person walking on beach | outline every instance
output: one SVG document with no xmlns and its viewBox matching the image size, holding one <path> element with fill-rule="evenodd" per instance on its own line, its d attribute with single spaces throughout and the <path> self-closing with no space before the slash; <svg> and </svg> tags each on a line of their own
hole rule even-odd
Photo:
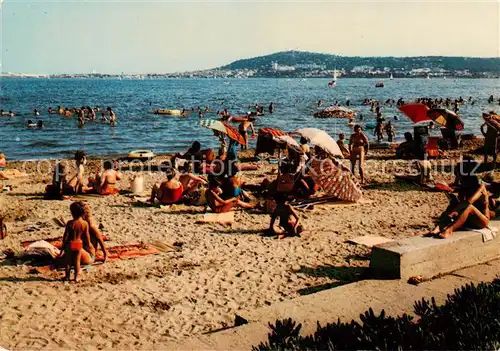
<svg viewBox="0 0 500 351">
<path fill-rule="evenodd" d="M 484 152 L 484 159 L 483 163 L 486 164 L 488 161 L 488 156 L 492 156 L 494 164 L 496 164 L 498 149 L 498 139 L 499 135 L 497 131 L 486 123 L 484 123 L 480 129 L 484 137 L 484 144 L 483 148 Z"/>
<path fill-rule="evenodd" d="M 355 170 L 356 162 L 359 162 L 359 172 L 361 180 L 361 184 L 364 184 L 364 163 L 365 155 L 369 148 L 369 142 L 367 137 L 362 131 L 360 125 L 354 125 L 354 133 L 351 135 L 349 143 L 349 149 L 351 165 L 351 172 L 355 175 Z"/>
<path fill-rule="evenodd" d="M 378 120 L 374 131 L 374 137 L 376 134 L 377 138 L 378 143 L 379 142 L 382 140 L 383 140 L 383 128 L 382 121 L 380 120 Z"/>
<path fill-rule="evenodd" d="M 394 127 L 391 122 L 392 121 L 388 121 L 388 122 L 385 126 L 385 128 L 384 128 L 386 132 L 388 137 L 388 141 L 392 143 L 395 135 Z"/>
</svg>

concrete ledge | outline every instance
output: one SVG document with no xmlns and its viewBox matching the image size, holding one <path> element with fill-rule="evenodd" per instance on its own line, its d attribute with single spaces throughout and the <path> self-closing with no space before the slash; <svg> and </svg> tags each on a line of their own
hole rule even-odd
<svg viewBox="0 0 500 351">
<path fill-rule="evenodd" d="M 483 243 L 483 234 L 477 231 L 455 232 L 452 237 L 445 239 L 428 238 L 419 236 L 381 244 L 373 247 L 370 263 L 373 275 L 380 278 L 407 279 L 413 276 L 422 276 L 427 279 L 460 269 L 500 258 L 500 234 L 492 240 Z M 489 226 L 499 228 L 500 221 L 491 221 Z"/>
<path fill-rule="evenodd" d="M 292 318 L 303 325 L 301 333 L 304 335 L 314 332 L 318 322 L 324 325 L 328 322 L 334 322 L 339 318 L 346 322 L 352 319 L 359 320 L 359 315 L 371 307 L 377 314 L 383 309 L 390 315 L 412 314 L 415 301 L 423 297 L 427 299 L 434 297 L 439 305 L 445 301 L 447 294 L 452 293 L 454 289 L 472 281 L 476 283 L 483 280 L 490 281 L 500 273 L 500 259 L 477 266 L 454 272 L 453 274 L 425 282 L 417 286 L 411 285 L 399 280 L 365 280 L 286 301 L 269 306 L 246 312 L 238 312 L 248 320 L 250 324 L 206 335 L 199 335 L 183 340 L 163 344 L 161 349 L 176 350 L 250 350 L 252 346 L 267 340 L 267 335 L 269 331 L 268 322 L 274 323 L 275 319 Z"/>
</svg>

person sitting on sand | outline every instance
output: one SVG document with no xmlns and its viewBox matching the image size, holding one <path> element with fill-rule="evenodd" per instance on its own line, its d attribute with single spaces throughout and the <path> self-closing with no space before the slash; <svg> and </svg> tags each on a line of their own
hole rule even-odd
<svg viewBox="0 0 500 351">
<path fill-rule="evenodd" d="M 82 256 L 85 256 L 90 262 L 90 255 L 82 248 L 90 246 L 89 225 L 83 218 L 85 212 L 83 204 L 80 202 L 75 202 L 70 205 L 70 209 L 73 219 L 66 224 L 66 226 L 63 238 L 62 245 L 65 264 L 65 275 L 64 280 L 70 280 L 71 265 L 75 267 L 74 281 L 77 282 L 79 281 L 80 268 Z"/>
<path fill-rule="evenodd" d="M 350 155 L 349 151 L 345 145 L 345 135 L 342 133 L 339 134 L 339 139 L 337 140 L 337 144 L 339 147 L 340 151 L 341 151 L 344 158 L 346 158 L 350 157 Z"/>
<path fill-rule="evenodd" d="M 76 164 L 76 175 L 68 181 L 68 185 L 72 187 L 74 195 L 81 193 L 94 189 L 93 188 L 84 186 L 84 178 L 86 159 L 86 155 L 84 151 L 79 150 L 75 153 L 74 157 Z"/>
<path fill-rule="evenodd" d="M 106 263 L 108 253 L 107 252 L 102 235 L 98 227 L 93 220 L 90 208 L 88 204 L 84 203 L 84 214 L 82 218 L 88 223 L 89 227 L 90 246 L 84 248 L 89 254 L 89 259 L 90 257 L 89 263 L 85 263 L 82 258 L 82 264 L 90 264 L 95 262 L 96 252 L 100 247 L 103 254 L 103 263 Z"/>
<path fill-rule="evenodd" d="M 244 184 L 244 183 L 237 169 L 236 169 L 227 176 L 228 177 L 223 178 L 221 186 L 222 192 L 219 196 L 223 199 L 227 199 L 235 197 L 244 201 L 246 199 L 250 199 L 251 195 L 241 188 Z"/>
<path fill-rule="evenodd" d="M 199 163 L 203 160 L 203 156 L 201 152 L 201 145 L 198 141 L 194 141 L 191 146 L 184 154 L 178 153 L 174 154 L 171 159 L 171 163 L 173 167 L 178 168 L 177 159 L 186 160 L 195 163 L 194 171 L 198 174 L 201 166 Z"/>
<path fill-rule="evenodd" d="M 94 189 L 98 194 L 103 195 L 114 195 L 119 193 L 119 189 L 115 187 L 117 181 L 121 180 L 121 174 L 114 169 L 114 162 L 110 160 L 106 160 L 103 164 L 104 171 L 99 177 L 95 179 L 94 184 Z M 89 183 L 93 182 L 89 178 Z"/>
<path fill-rule="evenodd" d="M 182 185 L 184 191 L 182 195 L 182 202 L 189 205 L 194 204 L 198 204 L 202 201 L 203 189 L 201 189 L 201 186 L 207 184 L 207 181 L 203 178 L 199 176 L 194 175 L 191 171 L 191 163 L 186 163 L 182 169 L 179 177 L 179 181 Z"/>
<path fill-rule="evenodd" d="M 181 201 L 183 193 L 184 193 L 184 188 L 181 182 L 175 179 L 176 173 L 174 168 L 168 168 L 165 172 L 167 177 L 167 181 L 165 181 L 159 185 L 155 184 L 153 187 L 149 201 L 154 204 L 157 199 L 161 205 L 169 205 L 177 203 Z"/>
<path fill-rule="evenodd" d="M 223 199 L 220 197 L 221 191 L 219 187 L 220 183 L 215 176 L 209 175 L 209 186 L 206 195 L 207 204 L 211 208 L 213 212 L 218 213 L 225 213 L 231 211 L 234 207 L 238 206 L 242 208 L 249 209 L 254 208 L 254 205 L 244 202 L 235 197 L 227 199 Z"/>
<path fill-rule="evenodd" d="M 406 132 L 404 133 L 405 141 L 398 145 L 396 149 L 396 158 L 401 159 L 411 159 L 416 157 L 415 154 L 415 145 L 412 134 L 410 132 Z"/>
<path fill-rule="evenodd" d="M 485 186 L 474 172 L 477 167 L 477 163 L 472 159 L 464 159 L 460 165 L 460 186 L 457 198 L 452 198 L 453 200 L 449 207 L 443 214 L 440 219 L 440 223 L 430 234 L 443 239 L 450 237 L 453 232 L 462 228 L 482 229 L 488 226 L 491 216 L 489 205 L 489 194 Z"/>
<path fill-rule="evenodd" d="M 300 222 L 300 218 L 296 210 L 286 201 L 281 197 L 276 197 L 276 207 L 271 216 L 271 220 L 270 225 L 266 232 L 271 234 L 278 235 L 280 240 L 287 237 L 300 236 L 300 233 L 304 230 Z M 280 229 L 276 230 L 275 223 L 278 218 L 279 220 L 279 225 Z"/>
</svg>

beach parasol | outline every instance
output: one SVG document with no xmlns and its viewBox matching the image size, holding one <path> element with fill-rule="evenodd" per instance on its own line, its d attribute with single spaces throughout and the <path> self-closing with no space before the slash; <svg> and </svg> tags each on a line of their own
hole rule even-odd
<svg viewBox="0 0 500 351">
<path fill-rule="evenodd" d="M 482 114 L 484 121 L 485 119 L 486 124 L 494 129 L 499 133 L 500 133 L 500 116 L 492 113 L 484 113 Z"/>
<path fill-rule="evenodd" d="M 277 143 L 274 139 L 274 137 L 284 136 L 289 134 L 274 128 L 260 128 L 258 134 L 256 146 L 255 155 L 256 156 L 262 153 L 274 154 L 274 152 L 277 147 Z"/>
<path fill-rule="evenodd" d="M 303 151 L 295 139 L 288 135 L 283 135 L 279 136 L 273 137 L 273 140 L 280 144 L 286 144 L 287 147 L 300 154 L 303 154 Z"/>
<path fill-rule="evenodd" d="M 354 111 L 349 109 L 345 107 L 337 106 L 330 106 L 323 109 L 317 110 L 319 111 L 314 112 L 313 116 L 315 117 L 322 118 L 354 118 L 356 114 Z"/>
<path fill-rule="evenodd" d="M 305 128 L 297 130 L 292 134 L 297 134 L 309 140 L 312 144 L 317 146 L 333 156 L 337 156 L 343 159 L 343 155 L 338 145 L 333 138 L 324 131 L 316 128 Z"/>
<path fill-rule="evenodd" d="M 464 130 L 464 123 L 457 114 L 447 109 L 438 108 L 436 109 L 432 109 L 427 112 L 427 116 L 435 122 L 449 129 L 456 130 Z"/>
<path fill-rule="evenodd" d="M 427 114 L 427 113 L 430 109 L 425 105 L 420 103 L 411 103 L 413 104 L 408 104 L 400 106 L 398 106 L 398 109 L 415 123 L 423 122 L 426 121 L 430 121 L 431 119 Z"/>
<path fill-rule="evenodd" d="M 237 129 L 230 125 L 224 122 L 216 120 L 207 119 L 200 121 L 200 126 L 214 130 L 218 131 L 227 135 L 231 139 L 243 145 L 246 144 L 243 136 L 239 133 Z"/>
<path fill-rule="evenodd" d="M 321 187 L 327 194 L 332 195 L 344 201 L 357 202 L 362 196 L 361 188 L 351 172 L 336 161 L 331 159 L 321 159 L 313 158 L 310 162 L 309 169 L 309 173 L 317 185 Z"/>
</svg>

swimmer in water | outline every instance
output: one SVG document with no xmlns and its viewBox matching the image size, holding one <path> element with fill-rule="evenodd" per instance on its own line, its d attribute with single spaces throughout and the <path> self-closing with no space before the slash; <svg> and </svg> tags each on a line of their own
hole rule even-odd
<svg viewBox="0 0 500 351">
<path fill-rule="evenodd" d="M 34 114 L 35 116 L 39 116 L 40 114 L 37 109 L 34 109 Z"/>
</svg>

